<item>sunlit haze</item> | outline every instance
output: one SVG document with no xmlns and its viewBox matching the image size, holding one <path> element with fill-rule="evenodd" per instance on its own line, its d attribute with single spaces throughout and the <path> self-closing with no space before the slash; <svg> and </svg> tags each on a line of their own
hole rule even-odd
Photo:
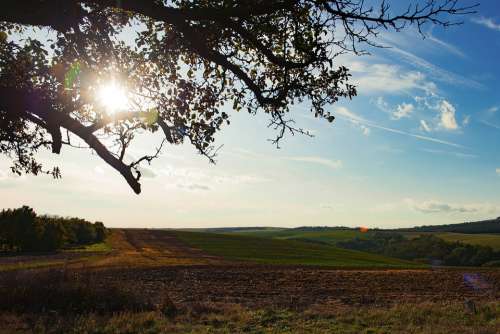
<svg viewBox="0 0 500 334">
<path fill-rule="evenodd" d="M 99 101 L 105 108 L 107 113 L 114 113 L 121 110 L 125 110 L 127 107 L 127 97 L 126 92 L 124 88 L 120 86 L 121 85 L 114 80 L 99 87 L 98 93 L 98 97 Z"/>
</svg>

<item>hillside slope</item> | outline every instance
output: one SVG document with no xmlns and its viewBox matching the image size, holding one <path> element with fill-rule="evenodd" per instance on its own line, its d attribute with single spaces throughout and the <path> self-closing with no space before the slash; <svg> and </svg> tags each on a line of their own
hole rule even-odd
<svg viewBox="0 0 500 334">
<path fill-rule="evenodd" d="M 209 254 L 222 257 L 229 260 L 248 261 L 269 264 L 302 265 L 334 266 L 345 267 L 417 267 L 416 263 L 357 251 L 342 249 L 333 246 L 299 241 L 262 238 L 250 236 L 207 233 L 196 232 L 176 231 L 177 237 L 193 247 L 198 248 Z"/>
</svg>

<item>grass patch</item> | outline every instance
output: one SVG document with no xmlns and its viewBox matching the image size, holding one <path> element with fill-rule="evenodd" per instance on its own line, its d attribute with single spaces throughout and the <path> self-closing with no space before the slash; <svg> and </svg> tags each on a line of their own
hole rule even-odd
<svg viewBox="0 0 500 334">
<path fill-rule="evenodd" d="M 249 236 L 205 233 L 177 231 L 176 235 L 182 240 L 194 247 L 201 249 L 209 254 L 223 257 L 227 259 L 249 261 L 268 264 L 299 265 L 336 266 L 343 267 L 415 267 L 419 266 L 412 262 L 352 250 L 342 249 L 332 246 L 292 240 L 285 240 L 261 238 Z"/>
<path fill-rule="evenodd" d="M 97 243 L 88 245 L 84 245 L 80 247 L 69 248 L 63 251 L 70 252 L 108 252 L 112 250 L 112 248 L 110 244 L 105 241 L 106 242 Z"/>
<path fill-rule="evenodd" d="M 71 265 L 84 264 L 92 263 L 92 262 L 100 257 L 97 256 L 84 256 L 71 259 L 49 259 L 43 260 L 33 259 L 25 261 L 14 262 L 14 263 L 1 264 L 0 268 L 0 272 L 16 271 L 38 269 L 50 268 L 55 267 L 63 267 Z"/>
<path fill-rule="evenodd" d="M 63 265 L 67 262 L 63 260 L 41 260 L 39 261 L 20 262 L 16 263 L 2 264 L 0 267 L 0 272 L 5 271 L 20 270 L 24 270 L 40 268 L 55 266 L 61 266 Z"/>
<path fill-rule="evenodd" d="M 5 272 L 0 275 L 0 295 L 2 299 L 0 306 L 0 311 L 27 313 L 34 313 L 55 312 L 59 314 L 104 313 L 109 313 L 121 311 L 136 311 L 155 310 L 154 306 L 132 286 L 117 282 L 105 284 L 97 279 L 94 273 L 89 271 L 72 271 L 64 269 Z"/>
<path fill-rule="evenodd" d="M 350 240 L 354 238 L 359 238 L 364 239 L 369 238 L 370 233 L 363 233 L 357 230 L 347 229 L 327 229 L 319 231 L 312 231 L 297 229 L 262 229 L 260 230 L 237 231 L 226 233 L 229 234 L 233 234 L 258 237 L 280 239 L 285 239 L 323 243 L 333 245 L 335 245 L 339 242 Z"/>
<path fill-rule="evenodd" d="M 91 314 L 62 317 L 58 314 L 37 316 L 9 314 L 0 315 L 0 320 L 3 324 L 3 330 L 19 333 L 103 333 L 147 333 L 151 334 L 168 333 L 247 333 L 251 334 L 264 333 L 338 333 L 349 334 L 416 333 L 429 334 L 433 333 L 448 334 L 469 333 L 496 334 L 500 328 L 500 303 L 483 304 L 476 315 L 468 313 L 461 303 L 446 304 L 442 303 L 412 304 L 401 304 L 387 309 L 369 308 L 332 310 L 328 309 L 314 309 L 298 313 L 287 310 L 275 309 L 249 310 L 236 305 L 219 304 L 195 305 L 174 316 L 168 316 L 161 312 L 133 312 L 127 311 L 106 316 Z"/>
</svg>

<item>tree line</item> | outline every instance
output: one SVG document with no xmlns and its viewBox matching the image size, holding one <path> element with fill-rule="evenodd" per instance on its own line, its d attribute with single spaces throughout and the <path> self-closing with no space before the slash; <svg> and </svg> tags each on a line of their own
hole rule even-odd
<svg viewBox="0 0 500 334">
<path fill-rule="evenodd" d="M 473 222 L 468 222 L 457 224 L 436 225 L 428 226 L 422 226 L 410 228 L 402 229 L 398 229 L 398 231 L 405 232 L 444 232 L 463 233 L 470 234 L 493 233 L 500 233 L 500 217 L 488 220 Z"/>
<path fill-rule="evenodd" d="M 27 206 L 14 209 L 5 209 L 0 212 L 0 251 L 11 252 L 52 251 L 66 247 L 84 245 L 101 242 L 105 239 L 107 231 L 103 223 L 99 222 L 92 223 L 80 218 L 67 218 L 55 216 L 43 215 L 37 215 L 33 209 Z"/>
<path fill-rule="evenodd" d="M 338 246 L 345 248 L 381 254 L 387 256 L 439 265 L 456 266 L 484 266 L 497 265 L 500 261 L 500 252 L 494 250 L 490 247 L 486 246 L 465 244 L 460 242 L 448 242 L 433 235 L 423 235 L 413 238 L 407 238 L 403 235 L 399 233 L 376 232 L 368 239 L 355 238 L 351 240 L 339 243 Z"/>
</svg>

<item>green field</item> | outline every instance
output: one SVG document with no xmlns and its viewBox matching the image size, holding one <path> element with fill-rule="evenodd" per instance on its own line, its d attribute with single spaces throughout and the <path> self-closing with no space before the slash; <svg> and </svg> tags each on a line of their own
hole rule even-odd
<svg viewBox="0 0 500 334">
<path fill-rule="evenodd" d="M 412 262 L 357 251 L 342 249 L 333 246 L 293 240 L 286 240 L 254 237 L 254 236 L 177 231 L 175 235 L 193 247 L 201 249 L 209 254 L 223 257 L 230 260 L 249 261 L 268 264 L 299 265 L 336 266 L 343 267 L 411 267 L 420 266 Z"/>
<path fill-rule="evenodd" d="M 436 236 L 450 242 L 456 242 L 456 241 L 468 244 L 487 246 L 491 247 L 495 250 L 500 250 L 500 234 L 467 234 L 446 232 L 444 233 L 435 233 Z"/>
<path fill-rule="evenodd" d="M 357 237 L 362 239 L 369 238 L 371 232 L 363 233 L 358 230 L 352 229 L 331 229 L 326 229 L 317 231 L 313 231 L 301 229 L 268 229 L 258 230 L 242 231 L 230 232 L 227 234 L 233 234 L 258 237 L 278 239 L 283 239 L 300 241 L 322 243 L 324 244 L 335 245 L 339 242 L 350 240 Z"/>
<path fill-rule="evenodd" d="M 264 229 L 260 230 L 256 229 L 254 230 L 245 231 L 225 232 L 228 234 L 232 234 L 278 239 L 282 239 L 322 243 L 326 244 L 335 245 L 339 242 L 346 241 L 356 238 L 369 239 L 373 232 L 369 232 L 363 233 L 358 230 L 350 229 L 327 229 L 319 231 L 309 231 L 301 229 Z M 500 234 L 470 234 L 446 232 L 403 232 L 404 235 L 411 238 L 424 234 L 432 234 L 448 242 L 461 242 L 467 244 L 488 246 L 496 250 L 500 250 Z"/>
</svg>

